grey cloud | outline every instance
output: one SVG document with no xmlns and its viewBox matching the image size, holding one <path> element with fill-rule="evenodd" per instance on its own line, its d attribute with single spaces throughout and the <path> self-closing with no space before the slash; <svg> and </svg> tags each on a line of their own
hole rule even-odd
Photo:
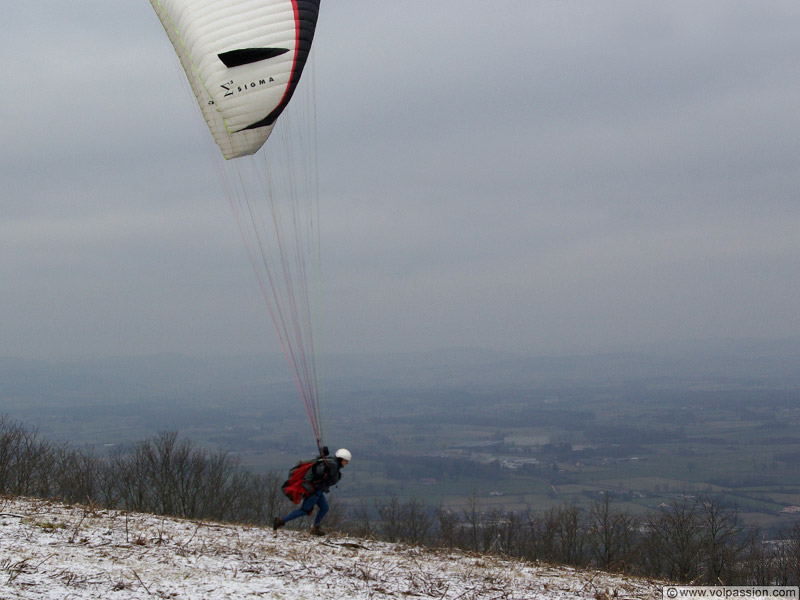
<svg viewBox="0 0 800 600">
<path fill-rule="evenodd" d="M 323 4 L 315 49 L 323 260 L 326 294 L 321 308 L 331 347 L 356 351 L 431 349 L 459 345 L 539 353 L 570 352 L 673 338 L 798 336 L 800 207 L 797 202 L 800 78 L 797 72 L 799 9 L 796 2 L 537 2 L 506 0 L 497 3 L 439 2 L 436 12 L 419 0 L 392 4 L 358 0 Z M 2 73 L 17 85 L 4 97 L 0 172 L 3 182 L 0 267 L 6 283 L 0 297 L 5 345 L 0 354 L 47 355 L 176 351 L 203 353 L 273 350 L 277 345 L 209 155 L 213 152 L 165 37 L 147 2 L 115 4 L 88 0 L 58 4 L 46 15 L 31 3 L 10 8 L 14 27 L 0 42 Z"/>
</svg>

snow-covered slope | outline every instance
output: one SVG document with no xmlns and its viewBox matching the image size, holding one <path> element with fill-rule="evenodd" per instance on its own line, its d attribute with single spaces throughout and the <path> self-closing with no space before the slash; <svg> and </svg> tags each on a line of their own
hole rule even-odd
<svg viewBox="0 0 800 600">
<path fill-rule="evenodd" d="M 333 536 L 314 538 L 302 533 L 281 530 L 276 537 L 270 529 L 202 522 L 65 505 L 40 500 L 0 499 L 0 598 L 46 599 L 59 600 L 94 598 L 111 599 L 170 598 L 187 600 L 240 599 L 330 600 L 335 599 L 479 599 L 514 600 L 584 598 L 600 600 L 615 598 L 661 598 L 661 589 L 657 584 L 622 576 L 513 561 L 449 551 L 439 551 Z"/>
</svg>

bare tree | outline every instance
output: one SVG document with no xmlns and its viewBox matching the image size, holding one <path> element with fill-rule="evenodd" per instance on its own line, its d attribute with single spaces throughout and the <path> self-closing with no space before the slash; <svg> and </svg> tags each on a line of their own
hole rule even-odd
<svg viewBox="0 0 800 600">
<path fill-rule="evenodd" d="M 36 431 L 28 431 L 18 425 L 12 428 L 12 441 L 10 463 L 11 468 L 7 478 L 8 492 L 18 495 L 37 496 L 45 497 L 50 495 L 55 459 L 53 449 L 49 443 L 39 439 Z"/>
<path fill-rule="evenodd" d="M 742 531 L 737 510 L 726 508 L 716 501 L 704 496 L 699 502 L 698 519 L 702 532 L 702 553 L 703 577 L 706 583 L 712 585 L 723 585 L 732 581 L 736 574 L 736 567 L 743 548 Z"/>
<path fill-rule="evenodd" d="M 509 511 L 504 516 L 498 527 L 498 536 L 497 540 L 496 551 L 502 554 L 512 556 L 512 555 L 521 556 L 518 546 L 520 542 L 520 539 L 524 532 L 524 519 L 523 514 L 515 511 Z"/>
<path fill-rule="evenodd" d="M 474 490 L 468 501 L 467 507 L 463 510 L 463 524 L 464 532 L 467 536 L 463 543 L 467 549 L 477 552 L 481 550 L 480 543 L 480 533 L 482 526 L 482 515 L 479 497 L 477 491 Z"/>
<path fill-rule="evenodd" d="M 643 565 L 649 575 L 662 576 L 672 581 L 681 582 L 688 582 L 696 580 L 700 573 L 699 565 L 702 540 L 696 502 L 692 499 L 685 496 L 647 518 L 648 533 L 643 540 L 644 547 L 642 549 L 647 561 Z"/>
<path fill-rule="evenodd" d="M 532 513 L 528 515 L 526 536 L 525 534 L 522 539 L 522 549 L 521 556 L 529 560 L 538 561 L 554 561 L 556 554 L 556 537 L 555 522 L 543 516 Z"/>
<path fill-rule="evenodd" d="M 116 493 L 120 507 L 132 511 L 142 511 L 151 509 L 150 500 L 151 492 L 146 471 L 146 462 L 144 458 L 144 445 L 138 444 L 132 452 L 127 453 L 120 448 L 115 449 L 110 456 L 111 469 L 115 475 Z"/>
<path fill-rule="evenodd" d="M 286 499 L 281 490 L 281 485 L 286 476 L 274 471 L 251 477 L 247 486 L 250 490 L 249 495 L 250 499 L 247 503 L 251 508 L 252 514 L 247 510 L 248 515 L 244 520 L 250 520 L 256 522 L 271 523 L 274 517 L 280 513 Z"/>
<path fill-rule="evenodd" d="M 0 415 L 0 493 L 14 493 L 13 486 L 21 445 L 21 439 L 23 435 L 23 430 L 18 424 L 11 421 L 4 415 Z"/>
<path fill-rule="evenodd" d="M 741 585 L 751 585 L 764 586 L 773 585 L 776 581 L 775 558 L 775 544 L 768 544 L 764 539 L 760 531 L 752 528 L 748 533 L 738 561 L 740 573 L 737 583 Z"/>
<path fill-rule="evenodd" d="M 787 576 L 785 585 L 800 585 L 800 522 L 795 522 L 786 539 L 784 547 L 787 565 Z"/>
<path fill-rule="evenodd" d="M 441 547 L 448 548 L 454 548 L 459 546 L 460 538 L 459 532 L 460 530 L 460 524 L 458 516 L 450 509 L 441 506 L 437 509 L 438 533 L 439 539 L 438 543 Z"/>
<path fill-rule="evenodd" d="M 554 558 L 560 563 L 578 566 L 585 563 L 585 551 L 587 539 L 581 516 L 580 510 L 575 504 L 565 504 L 549 510 L 547 514 L 547 520 L 551 522 L 550 526 L 555 534 L 555 548 L 556 554 Z"/>
<path fill-rule="evenodd" d="M 179 444 L 177 440 L 178 431 L 166 431 L 142 444 L 143 451 L 142 455 L 145 461 L 145 472 L 153 491 L 152 498 L 154 502 L 153 511 L 158 514 L 183 516 L 179 503 L 178 486 L 178 474 L 185 466 L 189 453 L 188 443 L 184 442 Z"/>
<path fill-rule="evenodd" d="M 402 512 L 398 498 L 393 494 L 387 502 L 380 502 L 376 500 L 375 505 L 379 521 L 379 530 L 383 538 L 390 542 L 399 541 L 402 529 Z"/>
<path fill-rule="evenodd" d="M 611 505 L 611 494 L 605 494 L 602 501 L 596 503 L 591 507 L 588 520 L 589 534 L 589 544 L 593 558 L 598 567 L 606 571 L 621 570 L 628 563 L 631 551 L 634 544 L 637 525 L 637 521 L 629 513 L 613 509 Z"/>
<path fill-rule="evenodd" d="M 427 541 L 433 522 L 431 517 L 422 501 L 415 498 L 410 498 L 402 507 L 401 513 L 403 526 L 400 535 L 403 540 L 413 544 L 421 544 Z"/>
<path fill-rule="evenodd" d="M 63 445 L 53 448 L 54 467 L 50 495 L 63 499 L 69 502 L 95 502 L 101 500 L 101 484 L 106 465 L 89 450 L 85 449 L 75 449 Z"/>
</svg>

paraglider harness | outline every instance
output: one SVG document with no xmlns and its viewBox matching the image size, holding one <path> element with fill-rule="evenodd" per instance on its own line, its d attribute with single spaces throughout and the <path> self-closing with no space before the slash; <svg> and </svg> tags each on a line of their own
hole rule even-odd
<svg viewBox="0 0 800 600">
<path fill-rule="evenodd" d="M 327 458 L 329 454 L 327 447 L 323 447 L 319 456 L 310 460 L 300 460 L 290 469 L 288 479 L 281 485 L 281 489 L 285 496 L 295 504 L 299 504 L 318 490 L 315 484 L 323 480 L 327 477 L 329 470 L 327 462 Z M 313 468 L 319 464 L 323 465 L 321 476 L 319 474 L 319 469 Z M 318 474 L 316 478 L 314 475 L 316 470 Z"/>
</svg>

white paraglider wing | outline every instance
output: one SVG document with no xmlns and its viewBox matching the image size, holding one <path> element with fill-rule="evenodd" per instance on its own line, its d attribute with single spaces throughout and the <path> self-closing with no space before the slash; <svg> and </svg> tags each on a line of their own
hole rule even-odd
<svg viewBox="0 0 800 600">
<path fill-rule="evenodd" d="M 318 448 L 322 448 L 324 419 L 321 387 L 322 369 L 318 369 L 318 313 L 314 305 L 319 279 L 319 242 L 314 83 L 313 68 L 278 124 L 278 134 L 259 152 L 295 93 L 310 52 L 319 12 L 319 0 L 150 0 L 179 58 L 205 120 L 223 155 L 218 158 L 225 193 L 233 212 L 268 309 L 314 433 Z"/>
<path fill-rule="evenodd" d="M 208 126 L 223 155 L 227 159 L 253 154 L 262 146 L 272 131 L 275 121 L 291 98 L 299 80 L 309 52 L 315 30 L 320 0 L 150 0 L 177 53 Z"/>
</svg>

